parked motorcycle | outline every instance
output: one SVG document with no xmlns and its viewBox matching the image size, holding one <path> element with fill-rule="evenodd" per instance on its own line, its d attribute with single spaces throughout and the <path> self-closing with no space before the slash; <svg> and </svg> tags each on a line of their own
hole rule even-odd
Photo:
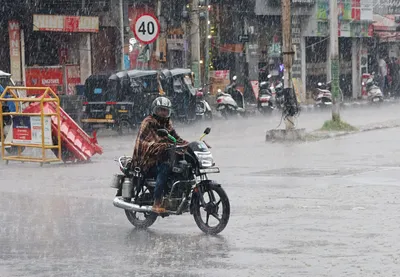
<svg viewBox="0 0 400 277">
<path fill-rule="evenodd" d="M 370 77 L 366 82 L 365 84 L 364 82 L 361 84 L 366 86 L 366 87 L 368 98 L 368 100 L 372 102 L 373 103 L 379 103 L 383 102 L 383 94 L 376 81 L 375 80 L 375 73 L 373 72 L 370 76 Z"/>
<path fill-rule="evenodd" d="M 157 134 L 161 137 L 167 137 L 172 143 L 169 149 L 170 154 L 169 161 L 171 165 L 172 171 L 167 182 L 166 191 L 164 192 L 163 203 L 167 210 L 165 214 L 160 214 L 161 217 L 172 215 L 180 215 L 186 212 L 192 214 L 197 225 L 204 233 L 215 235 L 223 231 L 228 223 L 230 216 L 230 203 L 227 195 L 221 185 L 214 181 L 208 179 L 208 174 L 221 172 L 215 165 L 211 152 L 209 150 L 210 146 L 202 140 L 209 133 L 211 129 L 207 127 L 199 141 L 192 142 L 187 146 L 178 146 L 175 138 L 169 134 L 167 130 L 163 129 L 158 129 Z M 117 193 L 113 203 L 115 207 L 124 209 L 127 217 L 131 224 L 138 228 L 148 228 L 156 221 L 158 214 L 152 212 L 153 197 L 156 181 L 154 176 L 143 175 L 140 168 L 131 169 L 132 157 L 123 156 L 118 159 L 119 166 L 122 173 L 114 176 L 112 187 L 117 189 Z M 210 225 L 210 219 L 216 219 L 217 223 L 215 226 Z M 205 210 L 205 220 L 200 213 Z M 138 218 L 142 214 L 144 218 Z"/>
<path fill-rule="evenodd" d="M 199 119 L 206 119 L 211 120 L 212 118 L 212 111 L 210 106 L 208 102 L 205 100 L 204 95 L 203 88 L 202 90 L 201 88 L 197 90 L 196 95 L 196 117 Z"/>
<path fill-rule="evenodd" d="M 324 107 L 331 106 L 333 103 L 332 95 L 330 89 L 331 88 L 330 83 L 325 83 L 319 82 L 316 90 L 318 91 L 316 92 L 318 93 L 314 94 L 315 106 L 320 107 Z"/>
<path fill-rule="evenodd" d="M 236 81 L 237 77 L 234 75 L 232 84 L 230 84 L 225 88 L 225 92 L 222 92 L 219 88 L 217 94 L 217 111 L 219 111 L 224 118 L 228 119 L 229 116 L 240 114 L 242 116 L 246 116 L 244 97 L 240 91 L 236 89 Z"/>
<path fill-rule="evenodd" d="M 327 82 L 328 83 L 319 82 L 317 85 L 316 94 L 315 92 L 313 96 L 315 101 L 315 106 L 320 107 L 328 107 L 332 106 L 333 102 L 333 100 L 331 90 L 331 81 Z M 339 87 L 339 94 L 340 100 L 342 103 L 343 99 L 343 94 L 341 89 Z"/>
<path fill-rule="evenodd" d="M 268 81 L 264 81 L 260 83 L 259 88 L 259 93 L 257 101 L 257 106 L 260 113 L 265 114 L 269 114 L 273 111 L 274 107 L 272 99 L 272 93 L 271 89 L 270 84 Z"/>
<path fill-rule="evenodd" d="M 284 95 L 284 89 L 282 80 L 284 79 L 284 77 L 281 78 L 283 79 L 277 81 L 275 84 L 274 88 L 275 96 L 275 106 L 279 109 L 283 109 L 284 107 L 285 98 Z"/>
</svg>

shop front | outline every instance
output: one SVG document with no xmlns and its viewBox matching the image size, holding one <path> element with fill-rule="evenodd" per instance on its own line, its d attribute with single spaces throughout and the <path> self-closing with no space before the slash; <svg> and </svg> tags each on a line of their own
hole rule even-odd
<svg viewBox="0 0 400 277">
<path fill-rule="evenodd" d="M 33 28 L 27 32 L 25 43 L 30 48 L 26 50 L 24 70 L 25 78 L 25 82 L 27 86 L 49 86 L 58 94 L 72 95 L 76 93 L 76 86 L 82 84 L 92 73 L 92 63 L 91 58 L 92 54 L 91 33 L 99 33 L 99 18 L 88 16 L 72 16 L 33 14 Z"/>
</svg>

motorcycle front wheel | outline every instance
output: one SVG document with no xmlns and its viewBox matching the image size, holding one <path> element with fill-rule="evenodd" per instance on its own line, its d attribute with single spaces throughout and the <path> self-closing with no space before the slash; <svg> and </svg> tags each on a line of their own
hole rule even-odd
<svg viewBox="0 0 400 277">
<path fill-rule="evenodd" d="M 198 196 L 194 201 L 193 210 L 193 216 L 196 223 L 199 228 L 206 234 L 215 235 L 223 231 L 227 225 L 230 217 L 230 204 L 229 199 L 226 193 L 223 188 L 218 185 L 210 184 L 207 190 L 203 194 L 204 201 L 205 205 L 201 204 Z M 204 219 L 201 213 L 201 212 L 205 211 L 205 217 Z M 216 225 L 212 225 L 212 222 L 216 222 Z"/>
</svg>

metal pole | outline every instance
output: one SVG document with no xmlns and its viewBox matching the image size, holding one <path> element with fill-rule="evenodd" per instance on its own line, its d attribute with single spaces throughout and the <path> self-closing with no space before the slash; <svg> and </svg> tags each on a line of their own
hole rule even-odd
<svg viewBox="0 0 400 277">
<path fill-rule="evenodd" d="M 207 86 L 207 92 L 209 89 L 209 66 L 210 60 L 209 62 L 210 41 L 209 37 L 210 33 L 209 14 L 209 10 L 207 6 L 206 15 L 206 35 L 205 39 L 206 43 L 205 51 L 205 60 L 204 67 L 205 65 L 204 72 L 204 86 Z"/>
<path fill-rule="evenodd" d="M 291 28 L 291 6 L 290 0 L 282 0 L 282 23 L 283 45 L 283 51 L 284 69 L 285 67 L 284 74 L 284 82 L 285 98 L 292 95 L 292 78 L 291 74 L 292 68 L 292 56 L 294 53 L 292 49 Z M 285 122 L 286 130 L 294 129 L 294 117 L 289 115 L 285 117 Z M 288 99 L 286 99 L 284 103 L 288 103 Z"/>
<path fill-rule="evenodd" d="M 192 0 L 191 26 L 191 33 L 190 31 L 191 39 L 191 63 L 192 71 L 194 72 L 195 76 L 195 87 L 199 87 L 200 85 L 201 76 L 200 67 L 200 39 L 199 16 L 199 1 L 197 0 Z"/>
<path fill-rule="evenodd" d="M 340 121 L 340 108 L 339 85 L 339 54 L 338 22 L 338 11 L 337 0 L 330 0 L 330 48 L 331 70 L 331 91 L 333 99 L 332 112 L 332 121 Z"/>
<path fill-rule="evenodd" d="M 120 69 L 122 70 L 126 69 L 124 67 L 124 29 L 123 10 L 123 0 L 119 0 L 119 19 L 120 39 L 121 48 L 120 51 L 120 55 L 121 61 L 120 59 L 121 66 L 120 64 Z"/>
</svg>

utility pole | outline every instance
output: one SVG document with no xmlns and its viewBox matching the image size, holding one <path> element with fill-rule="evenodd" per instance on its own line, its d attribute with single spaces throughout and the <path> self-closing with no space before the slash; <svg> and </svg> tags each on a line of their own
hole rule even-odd
<svg viewBox="0 0 400 277">
<path fill-rule="evenodd" d="M 331 63 L 331 92 L 333 97 L 332 114 L 332 121 L 340 121 L 340 113 L 339 80 L 339 62 L 338 29 L 338 9 L 337 0 L 330 0 L 330 51 L 331 57 L 330 55 Z"/>
<path fill-rule="evenodd" d="M 209 47 L 211 39 L 209 38 L 210 34 L 210 24 L 209 9 L 207 5 L 206 10 L 206 23 L 205 42 L 205 53 L 204 72 L 204 81 L 203 86 L 207 85 L 207 92 L 209 89 L 209 66 L 210 62 L 209 55 L 210 47 Z"/>
<path fill-rule="evenodd" d="M 124 48 L 125 44 L 124 39 L 124 27 L 123 8 L 123 0 L 119 0 L 119 22 L 120 40 L 120 47 L 121 45 L 120 52 L 120 70 L 124 70 L 125 69 L 124 60 Z"/>
<path fill-rule="evenodd" d="M 285 105 L 288 105 L 289 101 L 292 97 L 292 77 L 291 75 L 293 58 L 294 52 L 292 48 L 291 29 L 291 0 L 282 0 L 282 23 L 283 45 L 283 49 L 284 71 L 284 85 Z M 285 117 L 285 122 L 286 130 L 290 130 L 294 129 L 294 120 L 292 112 L 290 107 L 284 107 L 290 111 Z M 294 100 L 297 101 L 297 99 Z"/>
<path fill-rule="evenodd" d="M 190 34 L 191 44 L 191 66 L 192 70 L 195 75 L 195 79 L 194 83 L 195 87 L 200 87 L 200 82 L 201 78 L 200 73 L 200 56 L 201 58 L 200 51 L 200 40 L 199 5 L 199 0 L 192 0 L 191 24 L 191 30 Z"/>
</svg>

